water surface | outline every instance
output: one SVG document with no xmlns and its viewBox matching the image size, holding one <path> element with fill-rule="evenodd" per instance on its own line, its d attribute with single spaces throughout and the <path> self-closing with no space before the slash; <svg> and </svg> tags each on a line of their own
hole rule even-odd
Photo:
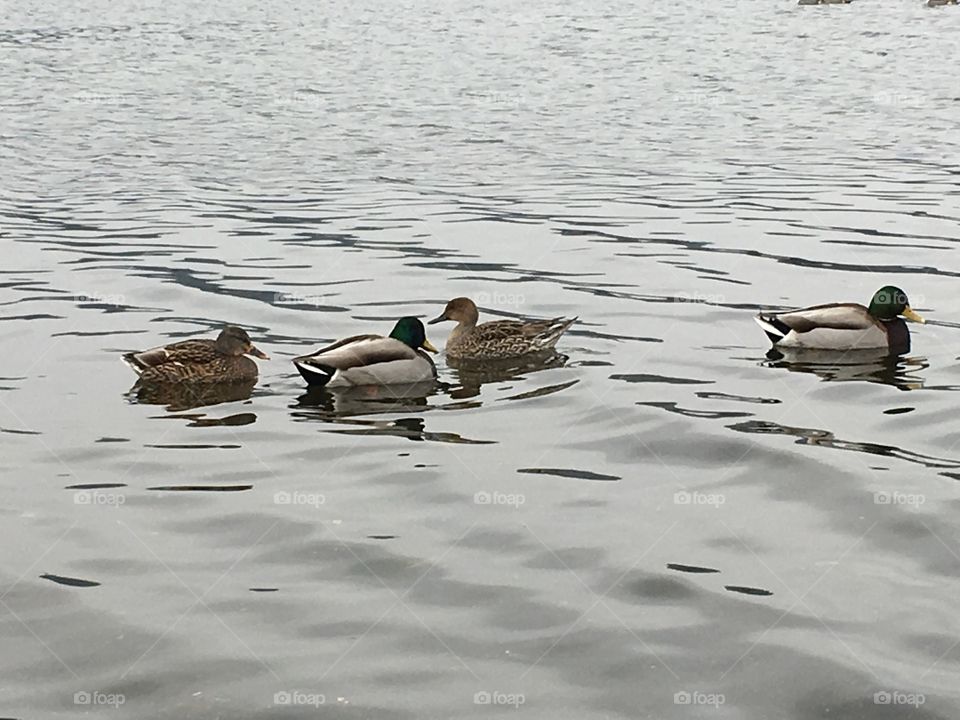
<svg viewBox="0 0 960 720">
<path fill-rule="evenodd" d="M 514 713 L 543 718 L 955 718 L 957 714 L 960 435 L 956 422 L 958 185 L 956 56 L 960 14 L 915 3 L 862 0 L 845 6 L 798 7 L 789 2 L 514 2 L 260 4 L 99 2 L 50 6 L 31 1 L 0 7 L 0 157 L 2 161 L 0 304 L 0 541 L 6 550 L 0 572 L 0 715 L 24 719 L 111 712 L 118 716 L 452 718 Z M 558 346 L 566 363 L 499 376 L 461 372 L 440 361 L 440 384 L 407 392 L 308 393 L 288 359 L 355 332 L 387 332 L 399 315 L 434 316 L 456 295 L 476 298 L 485 318 L 580 316 Z M 864 301 L 887 282 L 904 287 L 917 310 L 946 324 L 915 328 L 911 353 L 892 361 L 858 357 L 796 363 L 768 359 L 754 311 L 838 300 Z M 202 398 L 128 394 L 134 379 L 119 353 L 216 332 L 224 322 L 240 323 L 270 355 L 257 386 Z M 448 327 L 429 326 L 438 345 Z"/>
</svg>

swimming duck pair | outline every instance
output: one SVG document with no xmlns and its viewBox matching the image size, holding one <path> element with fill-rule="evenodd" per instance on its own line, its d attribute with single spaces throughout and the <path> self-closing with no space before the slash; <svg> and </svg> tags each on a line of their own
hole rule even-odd
<svg viewBox="0 0 960 720">
<path fill-rule="evenodd" d="M 435 353 L 437 349 L 426 339 L 424 326 L 418 318 L 406 317 L 400 319 L 389 337 L 363 335 L 344 339 L 313 354 L 295 358 L 293 362 L 305 380 L 312 385 L 352 385 L 416 383 L 436 378 L 436 367 L 424 350 Z M 449 301 L 441 315 L 427 323 L 432 324 L 448 320 L 457 322 L 447 341 L 445 349 L 447 358 L 454 361 L 479 361 L 504 360 L 551 350 L 565 331 L 576 319 L 559 318 L 533 321 L 501 320 L 478 325 L 479 313 L 475 303 L 468 298 L 460 297 Z"/>
<path fill-rule="evenodd" d="M 832 350 L 883 348 L 896 352 L 909 347 L 909 332 L 903 320 L 926 322 L 910 306 L 906 293 L 894 286 L 885 286 L 875 293 L 868 307 L 853 303 L 837 303 L 814 306 L 791 312 L 759 315 L 755 318 L 775 347 Z M 438 350 L 427 340 L 423 323 L 415 317 L 401 317 L 388 337 L 370 334 L 348 337 L 320 350 L 292 360 L 308 384 L 324 386 L 381 385 L 423 382 L 436 377 L 436 366 L 424 350 L 434 353 Z M 215 340 L 188 340 L 141 352 L 128 353 L 123 356 L 144 382 L 229 382 L 255 379 L 259 371 L 248 355 L 268 360 L 267 356 L 253 345 L 245 329 L 228 325 Z M 441 314 L 427 324 L 451 320 L 457 322 L 445 346 L 450 360 L 503 360 L 551 350 L 563 334 L 577 318 L 531 321 L 501 320 L 478 325 L 479 311 L 468 297 L 451 300 Z"/>
</svg>

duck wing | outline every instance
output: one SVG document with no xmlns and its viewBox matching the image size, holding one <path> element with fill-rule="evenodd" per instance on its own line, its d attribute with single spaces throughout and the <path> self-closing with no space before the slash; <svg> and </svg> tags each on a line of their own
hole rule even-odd
<svg viewBox="0 0 960 720">
<path fill-rule="evenodd" d="M 525 332 L 544 349 L 551 347 L 556 344 L 560 337 L 572 324 L 578 320 L 578 317 L 570 318 L 557 317 L 549 320 L 537 321 L 528 322 Z"/>
<path fill-rule="evenodd" d="M 875 326 L 877 322 L 869 313 L 866 307 L 853 303 L 835 303 L 810 307 L 790 312 L 765 316 L 761 314 L 761 318 L 781 324 L 799 333 L 803 333 L 820 328 L 825 328 L 843 330 L 866 330 Z"/>
<path fill-rule="evenodd" d="M 293 361 L 303 377 L 312 383 L 327 384 L 337 373 L 359 368 L 367 368 L 400 360 L 418 360 L 421 354 L 401 341 L 393 338 L 376 335 L 358 335 L 338 341 L 311 354 L 294 358 Z"/>
<path fill-rule="evenodd" d="M 518 355 L 553 347 L 563 333 L 578 318 L 564 318 L 560 317 L 547 320 L 522 321 L 512 320 L 503 320 L 490 322 L 479 325 L 470 332 L 470 340 L 471 344 L 496 346 L 502 350 L 515 349 Z"/>
<path fill-rule="evenodd" d="M 865 332 L 872 330 L 882 330 L 878 322 L 869 313 L 866 307 L 851 303 L 843 304 L 836 303 L 816 306 L 779 314 L 757 314 L 755 320 L 774 344 L 787 340 L 788 336 L 801 343 L 812 342 L 817 330 Z M 829 345 L 837 345 L 838 338 L 831 334 L 831 340 L 822 340 Z"/>
<path fill-rule="evenodd" d="M 149 369 L 169 364 L 180 365 L 191 365 L 211 363 L 221 357 L 216 348 L 215 341 L 206 339 L 183 341 L 143 351 L 123 354 L 123 358 L 139 375 Z"/>
</svg>

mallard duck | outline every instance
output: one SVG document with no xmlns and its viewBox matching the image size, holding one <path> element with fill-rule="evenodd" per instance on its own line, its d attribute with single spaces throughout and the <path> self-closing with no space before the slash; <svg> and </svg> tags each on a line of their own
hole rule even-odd
<svg viewBox="0 0 960 720">
<path fill-rule="evenodd" d="M 140 382 L 230 382 L 256 379 L 258 375 L 257 364 L 245 356 L 250 355 L 263 359 L 269 359 L 267 355 L 254 346 L 245 330 L 235 326 L 226 326 L 215 340 L 205 339 L 192 339 L 143 351 L 123 354 L 123 358 L 140 377 Z"/>
<path fill-rule="evenodd" d="M 799 0 L 797 5 L 809 5 L 832 4 L 848 4 L 853 0 Z"/>
<path fill-rule="evenodd" d="M 448 302 L 442 314 L 427 323 L 432 324 L 447 320 L 457 321 L 457 325 L 451 332 L 446 344 L 447 357 L 456 360 L 496 360 L 518 357 L 553 349 L 562 334 L 579 318 L 556 318 L 548 320 L 521 321 L 513 320 L 500 320 L 477 325 L 479 314 L 475 304 L 470 298 L 460 297 Z"/>
<path fill-rule="evenodd" d="M 909 332 L 902 318 L 924 324 L 924 319 L 911 309 L 906 294 L 896 286 L 884 286 L 875 293 L 868 307 L 854 303 L 838 303 L 815 306 L 790 312 L 775 314 L 758 314 L 755 319 L 776 347 L 843 350 L 874 348 L 909 349 Z"/>
<path fill-rule="evenodd" d="M 928 0 L 927 5 L 929 7 L 933 7 L 951 5 L 957 5 L 959 0 Z"/>
<path fill-rule="evenodd" d="M 436 369 L 432 360 L 423 350 L 436 353 L 437 349 L 427 340 L 423 323 L 415 317 L 403 317 L 397 323 L 388 337 L 373 334 L 359 335 L 340 340 L 314 353 L 294 358 L 293 362 L 304 379 L 312 386 L 342 386 L 410 384 L 436 379 Z"/>
</svg>

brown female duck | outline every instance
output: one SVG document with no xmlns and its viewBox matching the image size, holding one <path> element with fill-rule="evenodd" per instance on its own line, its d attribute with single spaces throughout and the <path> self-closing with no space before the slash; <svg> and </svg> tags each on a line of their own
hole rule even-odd
<svg viewBox="0 0 960 720">
<path fill-rule="evenodd" d="M 459 324 L 451 332 L 446 344 L 447 357 L 454 360 L 499 360 L 519 357 L 552 349 L 562 335 L 577 318 L 556 318 L 548 320 L 521 321 L 515 320 L 499 320 L 478 325 L 479 313 L 475 303 L 467 297 L 459 297 L 448 302 L 443 313 L 427 323 L 432 324 L 451 319 Z"/>
<path fill-rule="evenodd" d="M 256 379 L 258 375 L 257 364 L 245 355 L 251 355 L 263 359 L 269 359 L 267 355 L 254 346 L 245 330 L 235 326 L 226 326 L 215 340 L 205 339 L 192 339 L 143 351 L 123 354 L 123 358 L 140 377 L 140 382 L 230 382 Z"/>
</svg>

